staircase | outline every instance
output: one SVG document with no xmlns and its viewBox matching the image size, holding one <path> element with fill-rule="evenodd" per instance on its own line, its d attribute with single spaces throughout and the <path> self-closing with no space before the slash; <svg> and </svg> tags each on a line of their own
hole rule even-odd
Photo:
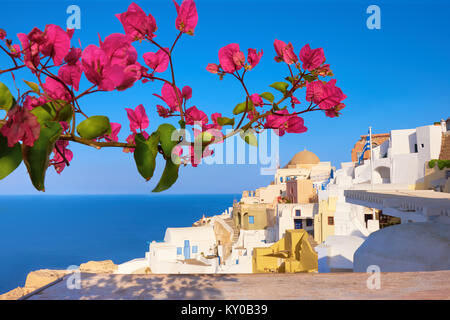
<svg viewBox="0 0 450 320">
<path fill-rule="evenodd" d="M 236 243 L 239 237 L 239 231 L 235 225 L 232 219 L 228 218 L 229 219 L 223 219 L 227 224 L 233 231 L 233 235 L 232 244 Z"/>
<path fill-rule="evenodd" d="M 312 235 L 308 234 L 308 239 L 307 239 L 309 243 L 310 243 L 313 248 L 317 246 L 318 244 L 314 239 Z"/>
</svg>

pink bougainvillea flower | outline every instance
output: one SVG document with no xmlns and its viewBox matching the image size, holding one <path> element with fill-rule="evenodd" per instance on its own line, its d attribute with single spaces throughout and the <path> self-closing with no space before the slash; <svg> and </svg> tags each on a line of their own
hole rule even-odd
<svg viewBox="0 0 450 320">
<path fill-rule="evenodd" d="M 153 94 L 154 95 L 162 99 L 169 107 L 171 111 L 171 112 L 178 111 L 179 111 L 179 106 L 181 103 L 182 96 L 181 92 L 177 87 L 176 89 L 177 91 L 174 90 L 173 86 L 168 83 L 165 82 L 163 86 L 161 91 L 161 95 Z"/>
<path fill-rule="evenodd" d="M 0 30 L 0 40 L 4 40 L 6 38 L 7 34 L 5 30 L 1 29 Z"/>
<path fill-rule="evenodd" d="M 216 74 L 219 72 L 219 65 L 213 63 L 209 63 L 206 68 L 207 71 L 211 73 Z"/>
<path fill-rule="evenodd" d="M 263 54 L 263 50 L 261 50 L 258 54 L 257 51 L 254 49 L 249 48 L 248 51 L 247 60 L 249 64 L 250 65 L 249 70 L 255 67 L 259 62 Z"/>
<path fill-rule="evenodd" d="M 244 66 L 245 62 L 245 57 L 242 51 L 240 51 L 239 44 L 233 43 L 223 47 L 219 51 L 219 59 L 220 65 L 226 73 L 232 73 L 240 69 Z"/>
<path fill-rule="evenodd" d="M 198 22 L 198 16 L 195 3 L 193 0 L 184 0 L 180 6 L 175 0 L 173 0 L 177 11 L 178 16 L 177 17 L 175 23 L 177 30 L 190 35 L 194 35 L 194 31 L 196 26 Z"/>
<path fill-rule="evenodd" d="M 132 46 L 130 37 L 126 35 L 117 33 L 114 33 L 106 37 L 104 41 L 100 41 L 100 47 L 105 53 L 111 66 L 116 65 L 121 67 L 125 67 L 132 64 L 136 63 L 137 59 L 137 53 L 136 49 Z"/>
<path fill-rule="evenodd" d="M 155 106 L 157 107 L 157 111 L 160 117 L 164 118 L 168 118 L 171 114 L 171 113 L 170 109 L 164 107 L 160 105 Z"/>
<path fill-rule="evenodd" d="M 47 77 L 45 83 L 41 84 L 46 94 L 51 98 L 55 100 L 60 100 L 69 101 L 73 100 L 71 94 L 62 83 L 50 77 Z"/>
<path fill-rule="evenodd" d="M 191 164 L 193 167 L 197 167 L 201 162 L 202 158 L 204 158 L 210 156 L 215 152 L 209 148 L 209 146 L 206 147 L 203 151 L 202 153 L 201 148 L 196 149 L 194 146 L 190 146 L 189 148 L 190 160 Z"/>
<path fill-rule="evenodd" d="M 59 68 L 58 72 L 58 76 L 65 84 L 69 86 L 73 86 L 74 90 L 77 91 L 79 90 L 79 84 L 81 77 L 83 71 L 81 63 L 79 60 L 82 54 L 82 50 L 80 48 L 76 48 L 72 47 L 69 52 L 65 57 L 64 60 L 67 63 Z"/>
<path fill-rule="evenodd" d="M 21 54 L 21 49 L 19 45 L 17 44 L 13 44 L 15 45 L 10 46 L 10 52 L 11 56 L 13 56 L 15 58 L 20 58 Z"/>
<path fill-rule="evenodd" d="M 263 106 L 264 103 L 262 99 L 259 95 L 259 94 L 254 93 L 256 94 L 252 94 L 250 97 L 251 100 L 255 106 Z"/>
<path fill-rule="evenodd" d="M 141 131 L 145 129 L 149 126 L 149 120 L 147 115 L 145 109 L 142 104 L 139 104 L 135 109 L 135 110 L 128 108 L 124 109 L 127 111 L 127 115 L 130 122 L 130 130 L 135 133 L 136 133 L 138 128 Z"/>
<path fill-rule="evenodd" d="M 306 101 L 311 101 L 318 105 L 322 109 L 329 109 L 334 107 L 347 97 L 340 88 L 336 87 L 336 79 L 333 79 L 325 84 L 321 81 L 315 81 L 307 84 L 306 97 Z"/>
<path fill-rule="evenodd" d="M 107 78 L 107 69 L 109 68 L 108 61 L 107 57 L 104 51 L 100 48 L 94 45 L 89 45 L 82 51 L 82 67 L 86 77 L 91 83 L 96 84 L 99 88 L 101 90 L 109 91 L 113 90 L 115 86 L 112 80 Z"/>
<path fill-rule="evenodd" d="M 319 48 L 313 49 L 310 48 L 309 44 L 306 44 L 301 50 L 299 55 L 300 59 L 303 63 L 303 68 L 307 70 L 311 71 L 317 68 L 323 63 L 325 62 L 325 58 L 323 48 Z"/>
<path fill-rule="evenodd" d="M 291 115 L 286 109 L 276 111 L 276 114 L 271 114 L 267 116 L 266 121 L 265 128 L 276 129 L 275 133 L 280 136 L 282 136 L 286 133 L 301 133 L 307 131 L 307 129 L 304 125 L 304 119 L 294 114 Z"/>
<path fill-rule="evenodd" d="M 52 58 L 54 65 L 59 66 L 64 58 L 68 53 L 70 49 L 70 37 L 68 33 L 60 27 L 51 23 L 50 25 L 47 25 L 43 33 L 43 38 L 40 42 L 38 40 L 40 51 L 44 56 L 48 56 Z"/>
<path fill-rule="evenodd" d="M 63 171 L 67 164 L 66 161 L 69 162 L 73 159 L 73 152 L 67 148 L 69 144 L 69 141 L 65 140 L 57 140 L 55 144 L 55 149 L 54 147 L 53 152 L 54 158 L 50 159 L 50 163 L 53 165 L 57 173 L 59 174 Z"/>
<path fill-rule="evenodd" d="M 325 86 L 323 82 L 321 81 L 314 81 L 307 84 L 306 95 L 306 99 L 307 101 L 311 101 L 316 104 L 319 105 L 322 100 L 324 96 Z"/>
<path fill-rule="evenodd" d="M 83 51 L 79 48 L 72 47 L 64 59 L 65 62 L 70 65 L 74 65 L 78 63 L 80 58 L 81 58 L 82 52 Z"/>
<path fill-rule="evenodd" d="M 291 115 L 288 120 L 285 126 L 285 131 L 288 133 L 302 133 L 307 131 L 307 127 L 304 126 L 304 122 L 303 118 L 302 118 L 297 115 Z"/>
<path fill-rule="evenodd" d="M 129 135 L 126 139 L 127 143 L 131 144 L 135 144 L 135 139 L 136 133 L 133 132 L 133 133 Z M 128 153 L 133 153 L 135 149 L 133 148 L 125 148 L 127 147 L 123 148 L 123 152 Z M 150 135 L 145 131 L 140 132 L 140 134 L 142 134 L 145 139 L 148 139 Z"/>
<path fill-rule="evenodd" d="M 222 126 L 218 123 L 218 118 L 222 117 L 222 113 L 213 113 L 211 116 L 212 123 L 210 124 L 203 124 L 202 126 L 202 130 L 208 132 L 213 135 L 215 143 L 216 142 L 221 142 L 223 139 L 223 134 L 218 130 L 222 130 Z"/>
<path fill-rule="evenodd" d="M 345 104 L 341 103 L 330 109 L 324 109 L 326 116 L 332 118 L 337 117 L 341 114 L 340 111 L 341 110 L 344 108 L 345 108 Z"/>
<path fill-rule="evenodd" d="M 48 102 L 48 100 L 43 96 L 37 98 L 30 95 L 27 95 L 25 98 L 23 105 L 24 108 L 28 110 L 31 110 Z"/>
<path fill-rule="evenodd" d="M 22 47 L 22 51 L 24 55 L 24 62 L 27 67 L 32 70 L 32 71 L 37 69 L 36 68 L 39 64 L 40 60 L 39 53 L 39 46 L 36 42 L 32 41 L 29 39 L 28 35 L 21 33 L 20 33 L 16 35 L 18 37 Z"/>
<path fill-rule="evenodd" d="M 301 103 L 295 96 L 291 96 L 291 104 L 292 108 L 296 108 L 295 107 L 296 104 L 300 104 Z"/>
<path fill-rule="evenodd" d="M 142 78 L 142 66 L 138 63 L 134 63 L 136 64 L 129 65 L 123 69 L 122 80 L 116 89 L 120 91 L 126 90 L 134 85 L 134 83 Z"/>
<path fill-rule="evenodd" d="M 8 119 L 7 121 L 0 130 L 0 133 L 7 138 L 8 144 L 9 147 L 13 147 L 17 142 L 22 141 L 24 145 L 33 146 L 35 141 L 39 138 L 40 130 L 40 125 L 38 121 L 36 116 L 26 109 L 20 106 L 16 106 L 8 111 Z"/>
<path fill-rule="evenodd" d="M 135 48 L 131 45 L 131 41 L 129 36 L 121 34 L 112 34 L 105 38 L 104 42 L 100 41 L 100 47 L 93 45 L 89 45 L 83 50 L 82 57 L 82 67 L 87 79 L 98 86 L 100 90 L 111 91 L 118 87 L 119 91 L 129 87 L 136 81 L 140 79 L 141 75 L 141 67 L 137 62 L 137 53 Z"/>
<path fill-rule="evenodd" d="M 190 125 L 194 125 L 196 123 L 194 122 L 199 122 L 202 124 L 207 124 L 208 122 L 208 118 L 206 114 L 202 111 L 197 109 L 196 106 L 191 106 L 193 107 L 188 108 L 185 113 L 185 118 L 186 124 Z"/>
<path fill-rule="evenodd" d="M 184 100 L 189 100 L 192 96 L 192 88 L 189 86 L 184 86 L 182 90 L 182 96 Z"/>
<path fill-rule="evenodd" d="M 274 58 L 276 62 L 280 62 L 283 61 L 289 65 L 297 62 L 299 58 L 295 55 L 294 51 L 293 46 L 290 42 L 286 45 L 286 43 L 280 40 L 275 39 L 274 43 L 274 47 L 277 54 L 278 55 Z"/>
<path fill-rule="evenodd" d="M 119 140 L 118 135 L 121 129 L 121 124 L 112 122 L 110 123 L 111 127 L 111 133 L 100 137 L 99 136 L 98 140 L 104 139 L 107 141 L 111 141 L 118 142 Z"/>
<path fill-rule="evenodd" d="M 169 63 L 169 57 L 167 53 L 171 49 L 167 48 L 164 48 L 164 50 L 160 49 L 156 53 L 150 52 L 144 53 L 143 56 L 146 65 L 147 65 L 156 72 L 160 73 L 165 71 L 168 67 Z"/>
<path fill-rule="evenodd" d="M 321 76 L 332 76 L 333 74 L 330 68 L 330 65 L 328 64 L 324 64 L 316 69 L 317 74 Z"/>
<path fill-rule="evenodd" d="M 318 105 L 322 109 L 329 109 L 334 107 L 341 103 L 342 100 L 346 99 L 347 96 L 343 93 L 341 89 L 335 85 L 336 83 L 336 79 L 331 79 L 325 86 L 325 93 L 322 102 Z"/>
<path fill-rule="evenodd" d="M 157 28 L 156 22 L 153 16 L 150 14 L 147 16 L 143 10 L 135 3 L 131 3 L 128 8 L 126 12 L 118 14 L 116 16 L 122 24 L 124 29 L 125 33 L 131 37 L 133 41 L 145 39 L 147 36 L 151 39 L 155 37 L 154 32 L 156 32 Z"/>
</svg>

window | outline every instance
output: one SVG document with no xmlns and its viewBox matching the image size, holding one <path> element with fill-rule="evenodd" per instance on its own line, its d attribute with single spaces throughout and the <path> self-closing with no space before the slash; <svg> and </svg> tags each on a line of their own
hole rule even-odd
<svg viewBox="0 0 450 320">
<path fill-rule="evenodd" d="M 249 218 L 249 224 L 254 224 L 254 216 L 249 216 L 248 220 Z"/>
<path fill-rule="evenodd" d="M 424 144 L 421 144 L 421 147 L 424 148 Z"/>
<path fill-rule="evenodd" d="M 328 217 L 328 225 L 334 225 L 334 217 Z"/>
<path fill-rule="evenodd" d="M 418 153 L 418 148 L 417 144 L 414 144 L 414 152 L 417 153 Z"/>
<path fill-rule="evenodd" d="M 283 182 L 283 177 L 280 177 L 280 182 Z"/>
<path fill-rule="evenodd" d="M 295 210 L 295 216 L 301 216 L 301 210 Z"/>
<path fill-rule="evenodd" d="M 177 255 L 182 255 L 182 247 L 177 247 Z"/>
<path fill-rule="evenodd" d="M 198 253 L 198 246 L 193 246 L 192 249 L 192 253 Z"/>
<path fill-rule="evenodd" d="M 307 219 L 306 222 L 306 226 L 308 226 L 308 227 L 313 225 L 313 219 Z"/>
</svg>

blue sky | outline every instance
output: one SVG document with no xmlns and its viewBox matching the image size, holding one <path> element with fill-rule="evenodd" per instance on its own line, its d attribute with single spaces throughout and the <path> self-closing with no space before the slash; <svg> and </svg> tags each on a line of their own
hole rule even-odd
<svg viewBox="0 0 450 320">
<path fill-rule="evenodd" d="M 290 1 L 199 1 L 197 5 L 199 20 L 194 37 L 183 36 L 175 50 L 174 61 L 178 86 L 189 85 L 193 88 L 192 104 L 209 113 L 218 112 L 230 115 L 234 105 L 242 100 L 243 90 L 235 80 L 228 76 L 222 81 L 205 70 L 207 63 L 218 62 L 217 52 L 221 47 L 233 42 L 239 43 L 244 53 L 249 48 L 264 49 L 264 55 L 259 65 L 246 76 L 247 84 L 252 93 L 267 91 L 268 85 L 288 75 L 286 66 L 273 60 L 274 54 L 273 43 L 274 39 L 292 42 L 296 53 L 308 42 L 312 48 L 322 47 L 341 88 L 348 96 L 341 118 L 326 118 L 322 113 L 311 113 L 304 116 L 308 132 L 301 134 L 288 134 L 280 139 L 280 160 L 283 165 L 297 152 L 306 148 L 317 154 L 322 161 L 331 161 L 337 168 L 341 162 L 350 161 L 350 152 L 354 144 L 371 124 L 374 134 L 426 125 L 450 116 L 450 65 L 448 61 L 450 54 L 450 3 L 446 1 Z M 70 166 L 59 176 L 51 167 L 47 173 L 46 188 L 48 194 L 83 193 L 138 193 L 149 194 L 162 172 L 163 163 L 159 163 L 153 180 L 147 183 L 138 175 L 132 156 L 117 149 L 96 150 L 80 145 L 70 144 L 75 156 Z M 103 38 L 114 32 L 124 33 L 122 27 L 114 14 L 126 11 L 129 1 L 2 1 L 0 24 L 16 42 L 15 34 L 21 32 L 28 33 L 35 25 L 43 29 L 48 22 L 65 27 L 67 17 L 66 8 L 71 4 L 77 4 L 81 9 L 81 30 L 76 30 L 72 44 L 78 46 L 78 37 L 83 47 L 91 43 L 98 44 L 97 32 Z M 260 175 L 259 165 L 203 165 L 197 168 L 182 168 L 179 180 L 168 193 L 236 193 L 268 184 L 272 177 Z M 129 133 L 124 108 L 144 104 L 150 119 L 150 130 L 155 129 L 161 122 L 156 113 L 157 100 L 151 93 L 160 92 L 160 83 L 137 84 L 126 92 L 111 92 L 92 95 L 81 100 L 83 110 L 90 115 L 105 114 L 114 122 L 120 122 L 124 128 L 119 136 L 123 140 Z M 173 24 L 177 14 L 171 0 L 153 0 L 149 1 L 135 1 L 147 12 L 153 13 L 158 25 L 156 41 L 168 46 L 178 34 Z M 0 182 L 0 194 L 35 194 L 23 164 L 14 173 Z M 381 30 L 369 30 L 366 26 L 366 7 L 376 3 L 381 9 Z M 139 54 L 156 50 L 149 43 L 136 44 Z M 0 80 L 12 88 L 11 76 L 2 74 Z M 16 78 L 32 80 L 30 73 L 16 72 Z M 0 69 L 10 65 L 4 55 L 0 55 Z M 91 85 L 83 78 L 81 88 Z"/>
</svg>

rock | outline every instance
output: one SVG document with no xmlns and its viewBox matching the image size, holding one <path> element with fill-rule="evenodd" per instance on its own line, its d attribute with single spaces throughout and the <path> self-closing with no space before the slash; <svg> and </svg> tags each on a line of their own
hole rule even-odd
<svg viewBox="0 0 450 320">
<path fill-rule="evenodd" d="M 0 300 L 16 300 L 25 295 L 35 290 L 32 288 L 18 287 L 4 294 L 0 295 Z"/>
<path fill-rule="evenodd" d="M 152 273 L 150 268 L 148 267 L 144 267 L 146 268 L 142 268 L 137 270 L 131 273 L 134 274 L 150 274 Z"/>
<path fill-rule="evenodd" d="M 28 294 L 50 283 L 51 283 L 69 273 L 71 271 L 61 270 L 57 270 L 43 269 L 41 270 L 33 271 L 28 274 L 26 280 L 25 287 L 18 287 L 0 296 L 0 300 L 16 300 L 23 296 Z"/>
<path fill-rule="evenodd" d="M 106 260 L 102 261 L 90 261 L 86 263 L 81 264 L 79 268 L 80 272 L 93 273 L 113 273 L 118 269 L 118 265 L 114 264 L 112 260 Z"/>
<path fill-rule="evenodd" d="M 450 270 L 450 225 L 433 222 L 422 222 L 420 223 L 406 223 L 393 226 L 382 229 L 371 234 L 367 239 L 357 250 L 354 255 L 354 272 L 366 272 L 369 265 L 376 265 L 380 267 L 381 272 L 402 272 L 425 271 Z"/>
<path fill-rule="evenodd" d="M 25 288 L 36 289 L 40 288 L 62 277 L 69 272 L 65 270 L 57 270 L 43 269 L 41 270 L 33 271 L 28 274 L 26 280 L 25 284 Z"/>
</svg>

